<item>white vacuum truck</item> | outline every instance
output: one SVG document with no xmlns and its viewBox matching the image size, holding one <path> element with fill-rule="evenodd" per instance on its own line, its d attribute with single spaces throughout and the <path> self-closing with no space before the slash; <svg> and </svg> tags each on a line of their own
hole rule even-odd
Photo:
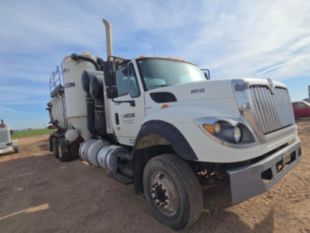
<svg viewBox="0 0 310 233">
<path fill-rule="evenodd" d="M 0 155 L 2 154 L 13 153 L 11 152 L 17 153 L 19 152 L 19 148 L 17 144 L 13 141 L 12 142 L 11 136 L 12 132 L 9 127 L 5 124 L 3 120 L 1 120 L 0 123 Z"/>
<path fill-rule="evenodd" d="M 208 179 L 215 175 L 227 177 L 230 182 L 232 202 L 236 203 L 267 191 L 300 161 L 301 150 L 288 90 L 282 83 L 261 79 L 241 79 L 210 81 L 208 72 L 204 72 L 194 64 L 182 60 L 156 57 L 141 57 L 130 60 L 112 56 L 111 28 L 107 21 L 103 20 L 106 27 L 107 55 L 106 61 L 87 54 L 78 55 L 74 54 L 65 58 L 60 69 L 51 76 L 51 100 L 48 105 L 52 124 L 58 129 L 50 138 L 50 147 L 56 157 L 65 162 L 79 157 L 96 167 L 102 167 L 108 170 L 110 176 L 124 183 L 134 183 L 136 192 L 145 194 L 148 204 L 154 215 L 160 222 L 174 229 L 179 230 L 192 224 L 200 217 L 203 207 L 203 200 L 199 180 Z"/>
</svg>

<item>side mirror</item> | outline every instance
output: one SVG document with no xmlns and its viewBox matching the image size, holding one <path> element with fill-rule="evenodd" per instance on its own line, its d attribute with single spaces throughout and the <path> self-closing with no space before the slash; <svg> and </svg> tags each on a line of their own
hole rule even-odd
<svg viewBox="0 0 310 233">
<path fill-rule="evenodd" d="M 116 81 L 116 80 L 115 63 L 111 61 L 108 61 L 104 62 L 104 76 L 105 84 L 106 86 L 110 86 L 115 85 Z"/>
<path fill-rule="evenodd" d="M 112 99 L 118 97 L 118 93 L 117 88 L 116 86 L 108 86 L 106 89 L 107 93 L 107 97 L 108 99 Z"/>
<path fill-rule="evenodd" d="M 207 80 L 210 80 L 211 78 L 210 70 L 208 69 L 200 69 L 203 71 L 204 75 Z"/>
<path fill-rule="evenodd" d="M 14 133 L 14 131 L 12 130 L 10 130 L 10 134 L 13 135 Z"/>
</svg>

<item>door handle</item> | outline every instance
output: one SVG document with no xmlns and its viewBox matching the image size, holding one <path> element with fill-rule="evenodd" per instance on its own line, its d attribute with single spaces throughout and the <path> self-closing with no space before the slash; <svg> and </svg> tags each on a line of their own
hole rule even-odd
<svg viewBox="0 0 310 233">
<path fill-rule="evenodd" d="M 118 104 L 125 103 L 129 103 L 131 107 L 132 105 L 132 107 L 136 106 L 135 101 L 134 100 L 130 100 L 118 101 L 112 100 L 113 102 Z"/>
<path fill-rule="evenodd" d="M 129 102 L 130 106 L 135 107 L 136 105 L 134 100 L 130 100 Z"/>
</svg>

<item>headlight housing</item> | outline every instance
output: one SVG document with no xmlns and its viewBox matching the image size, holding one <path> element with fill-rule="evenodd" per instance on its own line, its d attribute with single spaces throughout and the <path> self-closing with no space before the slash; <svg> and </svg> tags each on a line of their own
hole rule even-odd
<svg viewBox="0 0 310 233">
<path fill-rule="evenodd" d="M 195 122 L 202 128 L 204 132 L 219 140 L 223 143 L 236 144 L 241 145 L 245 144 L 254 143 L 255 139 L 252 133 L 248 127 L 243 123 L 241 121 L 230 119 L 223 119 L 207 118 L 203 118 L 205 119 L 200 119 Z"/>
</svg>

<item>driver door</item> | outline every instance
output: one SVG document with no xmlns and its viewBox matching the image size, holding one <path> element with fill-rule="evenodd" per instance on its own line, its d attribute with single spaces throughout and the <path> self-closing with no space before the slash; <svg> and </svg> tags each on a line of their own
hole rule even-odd
<svg viewBox="0 0 310 233">
<path fill-rule="evenodd" d="M 133 146 L 138 133 L 145 116 L 144 105 L 144 99 L 142 93 L 142 87 L 139 83 L 137 74 L 136 69 L 133 63 L 129 63 L 125 65 L 120 67 L 116 72 L 116 84 L 118 92 L 118 97 L 113 99 L 112 106 L 112 119 L 114 131 L 118 141 L 122 144 L 127 145 Z"/>
</svg>

